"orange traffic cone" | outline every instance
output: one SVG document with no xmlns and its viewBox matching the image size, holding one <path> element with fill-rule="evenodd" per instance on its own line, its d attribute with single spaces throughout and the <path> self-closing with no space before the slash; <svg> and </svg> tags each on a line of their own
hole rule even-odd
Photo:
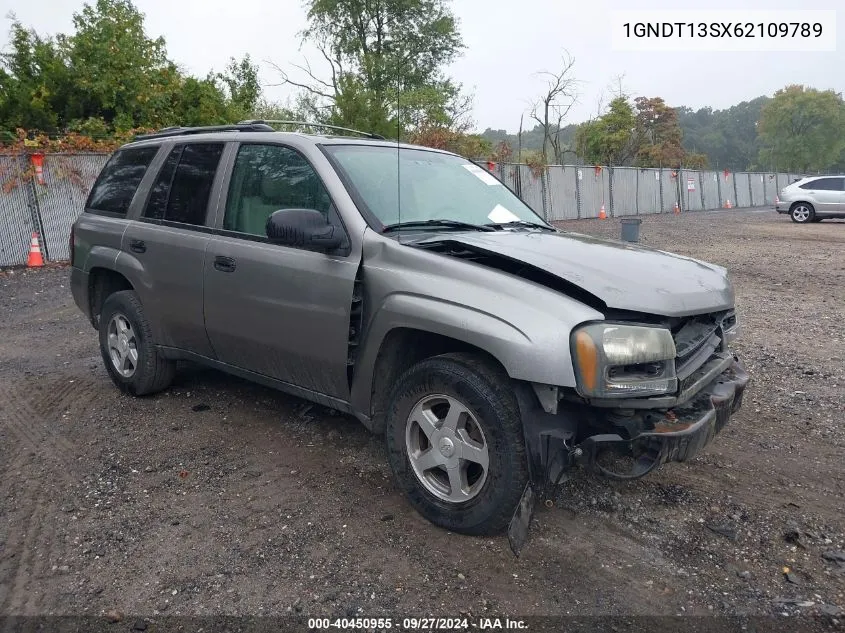
<svg viewBox="0 0 845 633">
<path fill-rule="evenodd" d="M 599 219 L 606 219 L 605 205 L 603 203 L 600 208 L 599 215 Z"/>
<path fill-rule="evenodd" d="M 680 213 L 680 209 L 678 204 L 676 201 L 674 204 L 673 211 L 675 214 L 679 214 Z"/>
<path fill-rule="evenodd" d="M 40 247 L 37 232 L 32 232 L 31 244 L 27 264 L 28 267 L 40 267 L 45 266 Z"/>
<path fill-rule="evenodd" d="M 733 208 L 730 199 L 727 199 L 726 201 L 725 208 L 729 209 Z"/>
<path fill-rule="evenodd" d="M 42 154 L 36 153 L 31 155 L 31 161 L 34 168 L 35 172 L 36 179 L 39 185 L 44 185 L 45 183 L 44 175 L 43 171 L 44 155 Z"/>
</svg>

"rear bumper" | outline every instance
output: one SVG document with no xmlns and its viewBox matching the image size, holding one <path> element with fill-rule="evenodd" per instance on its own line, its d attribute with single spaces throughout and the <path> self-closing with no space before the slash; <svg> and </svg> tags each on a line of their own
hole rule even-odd
<svg viewBox="0 0 845 633">
<path fill-rule="evenodd" d="M 91 308 L 89 297 L 89 275 L 81 269 L 72 266 L 70 283 L 72 296 L 77 306 L 85 315 L 90 320 L 91 316 L 90 312 Z"/>
</svg>

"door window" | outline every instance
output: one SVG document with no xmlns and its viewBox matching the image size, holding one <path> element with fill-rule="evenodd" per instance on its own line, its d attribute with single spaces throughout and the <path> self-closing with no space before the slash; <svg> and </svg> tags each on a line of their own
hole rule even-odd
<svg viewBox="0 0 845 633">
<path fill-rule="evenodd" d="M 800 186 L 804 189 L 823 191 L 843 191 L 843 178 L 820 178 Z"/>
<path fill-rule="evenodd" d="M 266 236 L 266 222 L 271 213 L 282 209 L 309 209 L 319 211 L 327 217 L 331 208 L 331 200 L 319 177 L 307 160 L 294 150 L 278 145 L 245 144 L 240 148 L 235 161 L 228 195 L 224 220 L 224 229 L 262 237 Z"/>
<path fill-rule="evenodd" d="M 187 144 L 174 147 L 164 164 L 154 184 L 143 216 L 152 219 L 200 226 L 205 224 L 208 203 L 216 171 L 222 155 L 224 144 Z"/>
</svg>

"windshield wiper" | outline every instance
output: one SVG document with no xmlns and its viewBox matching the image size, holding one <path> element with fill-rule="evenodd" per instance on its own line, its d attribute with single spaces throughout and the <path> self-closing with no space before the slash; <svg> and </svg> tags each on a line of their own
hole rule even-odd
<svg viewBox="0 0 845 633">
<path fill-rule="evenodd" d="M 512 226 L 518 226 L 536 228 L 545 230 L 556 231 L 554 227 L 528 221 L 520 220 L 515 220 L 513 221 L 498 223 L 491 223 L 484 225 L 490 227 L 498 227 L 502 228 Z"/>
<path fill-rule="evenodd" d="M 404 228 L 422 228 L 427 227 L 464 229 L 488 232 L 496 230 L 488 225 L 478 225 L 454 220 L 442 219 L 431 219 L 433 220 L 399 222 L 387 225 L 382 229 L 382 233 Z"/>
</svg>

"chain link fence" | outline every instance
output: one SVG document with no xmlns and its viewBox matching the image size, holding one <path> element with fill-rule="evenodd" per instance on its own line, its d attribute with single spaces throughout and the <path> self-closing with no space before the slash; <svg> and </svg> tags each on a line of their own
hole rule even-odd
<svg viewBox="0 0 845 633">
<path fill-rule="evenodd" d="M 65 261 L 69 259 L 69 238 L 71 226 L 82 211 L 90 189 L 109 156 L 108 154 L 56 154 L 45 155 L 41 172 L 37 173 L 28 156 L 16 155 L 0 155 L 0 267 L 21 265 L 27 262 L 32 233 L 37 231 L 43 258 L 49 261 Z"/>
<path fill-rule="evenodd" d="M 781 189 L 802 176 L 798 174 L 726 172 L 620 167 L 553 165 L 538 170 L 525 165 L 499 163 L 491 167 L 493 172 L 537 213 L 548 220 L 562 220 L 599 217 L 602 209 L 608 218 L 673 212 L 676 204 L 681 211 L 709 210 L 724 207 L 728 201 L 735 207 L 770 206 Z M 28 157 L 0 155 L 0 267 L 26 264 L 32 232 L 38 232 L 43 255 L 48 261 L 63 261 L 69 258 L 69 229 L 82 210 L 91 186 L 108 158 L 108 154 L 47 154 L 43 164 L 43 184 L 36 178 Z M 490 168 L 488 162 L 476 161 L 483 167 Z"/>
</svg>

